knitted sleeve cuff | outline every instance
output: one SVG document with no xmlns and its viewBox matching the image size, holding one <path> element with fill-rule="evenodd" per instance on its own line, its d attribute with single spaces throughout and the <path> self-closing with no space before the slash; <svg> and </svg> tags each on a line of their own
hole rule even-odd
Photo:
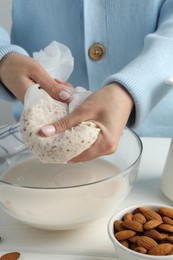
<svg viewBox="0 0 173 260">
<path fill-rule="evenodd" d="M 7 54 L 12 52 L 25 55 L 25 56 L 29 56 L 27 52 L 21 47 L 16 45 L 12 45 L 8 44 L 9 45 L 4 45 L 0 47 L 0 62 Z"/>
</svg>

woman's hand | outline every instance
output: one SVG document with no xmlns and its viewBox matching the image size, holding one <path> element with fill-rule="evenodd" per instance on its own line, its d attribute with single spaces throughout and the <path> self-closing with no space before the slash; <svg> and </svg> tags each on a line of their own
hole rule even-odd
<svg viewBox="0 0 173 260">
<path fill-rule="evenodd" d="M 72 162 L 80 162 L 87 161 L 106 154 L 110 154 L 116 151 L 117 146 L 121 135 L 124 128 L 128 120 L 130 114 L 134 105 L 133 100 L 129 93 L 120 85 L 115 83 L 106 86 L 92 94 L 77 108 L 70 114 L 64 118 L 50 125 L 44 126 L 40 131 L 40 135 L 47 136 L 59 133 L 71 128 L 81 122 L 86 121 L 94 121 L 101 130 L 98 138 L 94 144 L 88 149 L 72 160 Z"/>
<path fill-rule="evenodd" d="M 55 99 L 63 101 L 68 101 L 71 95 L 71 90 L 67 87 L 72 86 L 68 83 L 52 79 L 39 63 L 32 58 L 22 55 L 14 53 L 8 53 L 3 59 L 0 63 L 0 79 L 7 88 L 23 103 L 26 90 L 32 85 L 37 83 L 51 96 Z"/>
</svg>

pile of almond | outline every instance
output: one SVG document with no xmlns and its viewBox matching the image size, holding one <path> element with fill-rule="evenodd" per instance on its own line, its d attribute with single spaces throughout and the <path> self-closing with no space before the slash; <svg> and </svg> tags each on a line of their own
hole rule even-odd
<svg viewBox="0 0 173 260">
<path fill-rule="evenodd" d="M 173 209 L 164 207 L 162 207 L 155 211 L 148 208 L 138 207 L 131 213 L 126 213 L 121 220 L 114 220 L 114 236 L 121 244 L 130 249 L 143 254 L 156 255 L 160 256 L 167 255 L 173 255 Z"/>
</svg>

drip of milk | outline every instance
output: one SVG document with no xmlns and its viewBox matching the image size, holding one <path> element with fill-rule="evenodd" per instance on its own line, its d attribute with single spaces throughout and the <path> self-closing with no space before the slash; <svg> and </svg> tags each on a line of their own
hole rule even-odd
<svg viewBox="0 0 173 260">
<path fill-rule="evenodd" d="M 164 194 L 172 201 L 173 201 L 173 138 L 172 138 L 169 149 L 166 160 L 162 175 L 161 184 L 161 188 Z"/>
</svg>

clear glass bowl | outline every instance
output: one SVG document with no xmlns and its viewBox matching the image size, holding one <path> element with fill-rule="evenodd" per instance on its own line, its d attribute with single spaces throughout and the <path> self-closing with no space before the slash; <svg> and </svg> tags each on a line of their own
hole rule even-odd
<svg viewBox="0 0 173 260">
<path fill-rule="evenodd" d="M 23 143 L 19 130 L 19 124 L 0 129 L 0 206 L 6 213 L 15 218 L 30 225 L 38 228 L 54 230 L 71 229 L 82 226 L 85 224 L 111 214 L 115 211 L 115 207 L 119 205 L 129 193 L 134 184 L 138 174 L 139 166 L 143 147 L 140 138 L 131 130 L 126 128 L 123 133 L 120 140 L 117 151 L 111 155 L 101 157 L 85 163 L 73 164 L 43 164 L 31 154 Z"/>
</svg>

